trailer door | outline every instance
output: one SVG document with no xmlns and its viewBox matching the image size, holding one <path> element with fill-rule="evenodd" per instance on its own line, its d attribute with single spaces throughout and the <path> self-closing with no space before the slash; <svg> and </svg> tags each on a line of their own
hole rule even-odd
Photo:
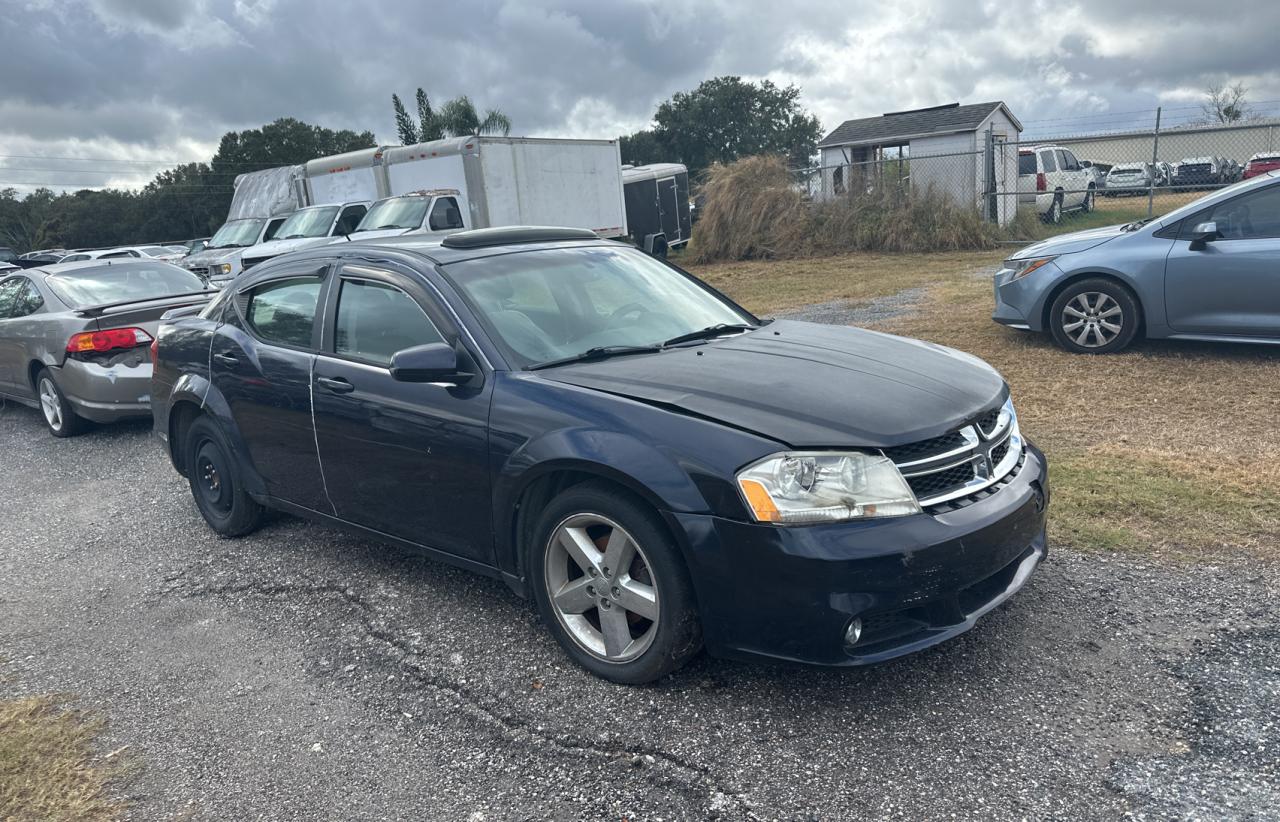
<svg viewBox="0 0 1280 822">
<path fill-rule="evenodd" d="M 657 180 L 658 202 L 659 206 L 662 232 L 666 236 L 668 246 L 673 245 L 678 241 L 683 239 L 679 216 L 679 201 L 676 178 L 673 176 Z"/>
</svg>

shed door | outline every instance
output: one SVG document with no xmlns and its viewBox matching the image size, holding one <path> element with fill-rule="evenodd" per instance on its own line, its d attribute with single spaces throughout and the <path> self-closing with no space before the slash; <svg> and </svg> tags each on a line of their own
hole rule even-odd
<svg viewBox="0 0 1280 822">
<path fill-rule="evenodd" d="M 679 202 L 675 176 L 657 180 L 658 203 L 660 212 L 661 228 L 667 239 L 668 245 L 682 239 L 679 215 Z"/>
</svg>

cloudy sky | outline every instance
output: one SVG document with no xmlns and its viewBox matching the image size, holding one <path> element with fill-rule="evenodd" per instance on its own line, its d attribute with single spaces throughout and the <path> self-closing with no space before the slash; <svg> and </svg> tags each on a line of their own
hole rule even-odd
<svg viewBox="0 0 1280 822">
<path fill-rule="evenodd" d="M 0 186 L 69 188 L 142 185 L 165 163 L 209 159 L 222 133 L 292 116 L 319 125 L 373 130 L 381 142 L 396 143 L 389 94 L 410 98 L 419 84 L 436 100 L 467 93 L 480 108 L 499 107 L 512 117 L 515 135 L 610 137 L 645 126 L 658 102 L 713 75 L 735 74 L 801 86 L 804 103 L 830 131 L 844 119 L 955 101 L 1005 100 L 1033 134 L 1133 126 L 1150 121 L 1150 109 L 1163 104 L 1171 119 L 1189 119 L 1208 83 L 1242 79 L 1260 110 L 1280 115 L 1280 66 L 1275 49 L 1280 2 L 1226 0 L 1061 0 L 1057 2 L 922 0 L 894 4 L 854 0 L 608 0 L 434 2 L 428 0 L 0 0 Z"/>
</svg>

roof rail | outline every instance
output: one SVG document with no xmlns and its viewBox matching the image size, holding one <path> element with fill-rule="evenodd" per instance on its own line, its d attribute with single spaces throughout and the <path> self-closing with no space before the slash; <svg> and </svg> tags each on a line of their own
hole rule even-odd
<svg viewBox="0 0 1280 822">
<path fill-rule="evenodd" d="M 442 241 L 443 247 L 455 249 L 473 249 L 503 245 L 570 240 L 588 240 L 599 239 L 595 232 L 586 229 L 544 226 L 511 226 L 468 230 L 448 235 Z"/>
</svg>

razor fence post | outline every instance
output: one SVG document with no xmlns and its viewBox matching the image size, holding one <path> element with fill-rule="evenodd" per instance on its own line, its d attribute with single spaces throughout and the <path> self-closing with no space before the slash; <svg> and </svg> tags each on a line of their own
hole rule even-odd
<svg viewBox="0 0 1280 822">
<path fill-rule="evenodd" d="M 1158 159 L 1158 149 L 1162 107 L 1157 107 L 1153 140 L 1153 148 L 1152 171 L 1154 172 L 1157 167 Z M 1151 179 L 1149 184 L 1148 207 L 1148 219 L 1152 218 L 1153 214 L 1153 204 L 1155 184 L 1155 180 Z"/>
</svg>

